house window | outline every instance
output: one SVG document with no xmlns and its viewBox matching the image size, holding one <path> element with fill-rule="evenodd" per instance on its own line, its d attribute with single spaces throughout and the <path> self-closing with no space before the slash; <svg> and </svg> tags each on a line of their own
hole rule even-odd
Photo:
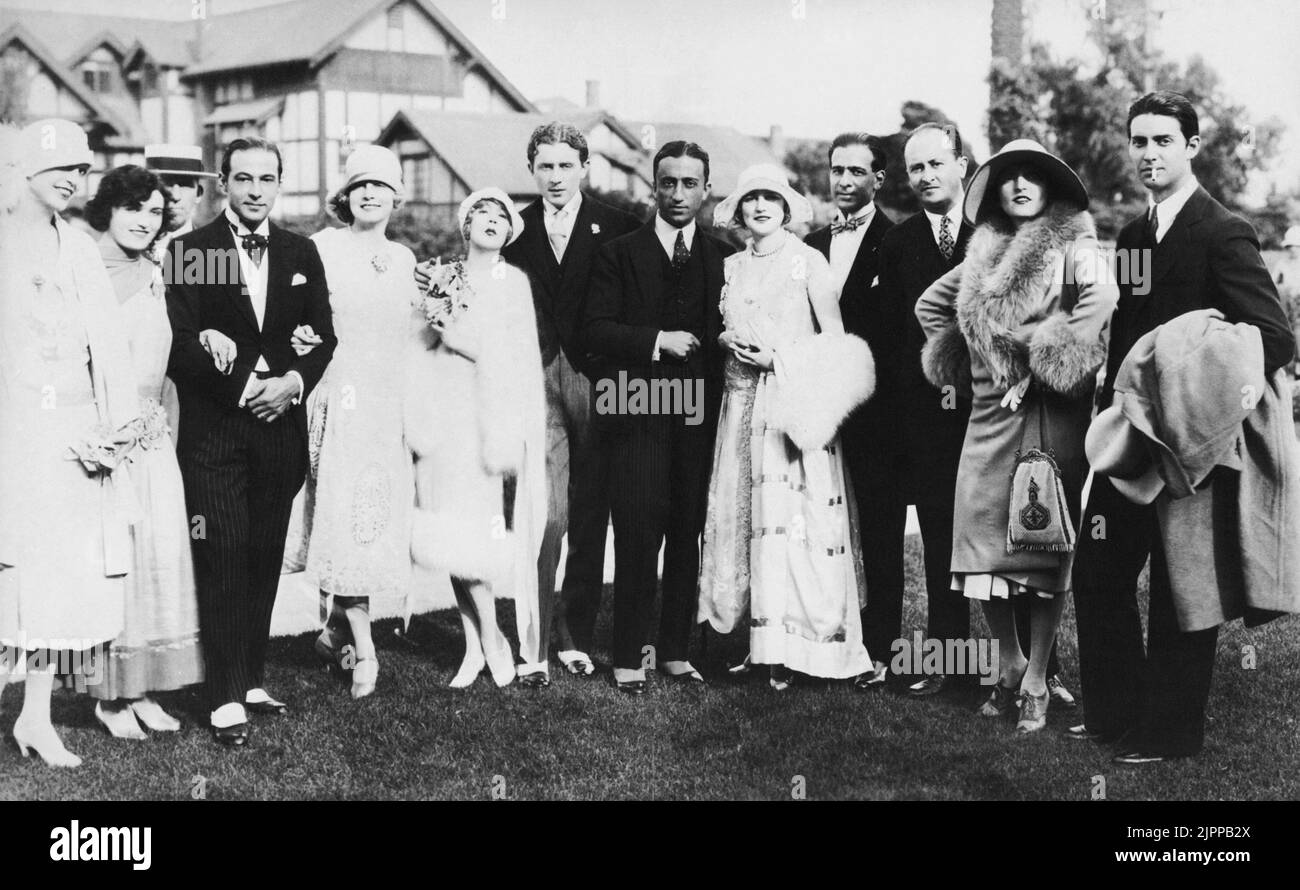
<svg viewBox="0 0 1300 890">
<path fill-rule="evenodd" d="M 387 10 L 387 49 L 391 52 L 404 52 L 404 9 L 400 3 Z"/>
<path fill-rule="evenodd" d="M 116 65 L 115 59 L 107 49 L 101 48 L 89 55 L 81 67 L 83 81 L 88 88 L 95 92 L 102 93 L 110 92 L 113 87 L 112 73 Z"/>
</svg>

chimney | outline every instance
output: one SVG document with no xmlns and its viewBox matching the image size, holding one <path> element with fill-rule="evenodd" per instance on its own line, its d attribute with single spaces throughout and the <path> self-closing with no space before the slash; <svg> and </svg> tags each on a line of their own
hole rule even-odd
<svg viewBox="0 0 1300 890">
<path fill-rule="evenodd" d="M 994 60 L 1001 59 L 1014 65 L 1023 61 L 1025 37 L 1025 20 L 1023 8 L 1023 0 L 994 0 L 991 19 L 991 55 Z"/>
<path fill-rule="evenodd" d="M 586 80 L 586 109 L 600 109 L 599 80 Z"/>
<path fill-rule="evenodd" d="M 768 141 L 771 152 L 777 158 L 780 163 L 784 163 L 786 152 L 786 145 L 784 135 L 783 127 L 778 124 L 771 125 Z"/>
</svg>

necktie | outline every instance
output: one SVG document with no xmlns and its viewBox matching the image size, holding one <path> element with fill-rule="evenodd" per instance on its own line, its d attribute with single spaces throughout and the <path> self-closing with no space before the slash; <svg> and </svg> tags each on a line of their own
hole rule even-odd
<svg viewBox="0 0 1300 890">
<path fill-rule="evenodd" d="M 1146 240 L 1150 245 L 1155 246 L 1158 242 L 1157 234 L 1159 226 L 1158 215 L 1158 205 L 1153 205 L 1148 219 L 1145 231 L 1145 236 Z"/>
<path fill-rule="evenodd" d="M 950 218 L 945 214 L 941 220 L 938 246 L 945 260 L 950 260 L 955 248 L 955 241 L 951 231 Z"/>
<path fill-rule="evenodd" d="M 559 211 L 552 216 L 552 227 L 549 233 L 548 238 L 557 261 L 562 261 L 567 244 L 568 236 L 563 230 L 564 222 L 567 211 Z"/>
<path fill-rule="evenodd" d="M 672 266 L 675 273 L 680 274 L 690 257 L 690 253 L 686 245 L 683 232 L 678 229 L 672 260 Z"/>
<path fill-rule="evenodd" d="M 838 222 L 833 222 L 831 226 L 831 232 L 833 236 L 846 232 L 852 232 L 865 223 L 867 217 L 855 217 Z"/>
<path fill-rule="evenodd" d="M 266 237 L 255 233 L 252 233 L 241 236 L 241 245 L 248 254 L 255 266 L 259 267 L 263 258 L 265 249 L 268 243 Z"/>
</svg>

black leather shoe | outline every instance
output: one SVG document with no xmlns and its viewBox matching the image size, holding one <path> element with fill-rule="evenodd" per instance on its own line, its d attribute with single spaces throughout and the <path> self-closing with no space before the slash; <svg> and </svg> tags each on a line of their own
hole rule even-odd
<svg viewBox="0 0 1300 890">
<path fill-rule="evenodd" d="M 853 682 L 854 690 L 861 692 L 881 691 L 885 689 L 888 676 L 888 667 L 883 665 L 878 668 L 874 667 L 870 670 L 858 676 Z"/>
<path fill-rule="evenodd" d="M 907 696 L 920 698 L 933 696 L 943 691 L 948 685 L 948 678 L 942 674 L 926 675 L 924 678 L 908 687 Z"/>
<path fill-rule="evenodd" d="M 631 696 L 643 696 L 649 691 L 646 680 L 618 681 L 611 676 L 611 682 L 618 692 Z"/>
<path fill-rule="evenodd" d="M 521 676 L 518 681 L 521 686 L 537 689 L 549 687 L 551 682 L 547 673 L 542 671 L 537 671 Z"/>
<path fill-rule="evenodd" d="M 269 699 L 261 702 L 246 702 L 244 706 L 247 713 L 263 716 L 277 716 L 286 714 L 288 710 L 287 705 L 273 699 Z"/>
<path fill-rule="evenodd" d="M 1123 738 L 1123 734 L 1115 734 L 1088 730 L 1085 724 L 1079 724 L 1068 728 L 1065 734 L 1066 738 L 1083 741 L 1090 741 L 1100 745 L 1111 745 L 1120 742 Z"/>
<path fill-rule="evenodd" d="M 212 727 L 214 739 L 220 744 L 226 747 L 242 747 L 247 744 L 249 737 L 249 727 L 247 723 L 240 723 L 227 727 Z"/>
<path fill-rule="evenodd" d="M 1112 758 L 1112 762 L 1118 765 L 1141 765 L 1164 762 L 1170 758 L 1165 755 L 1139 750 L 1132 750 L 1119 753 Z"/>
<path fill-rule="evenodd" d="M 677 684 L 695 686 L 703 686 L 707 684 L 702 675 L 696 669 L 688 672 L 677 674 L 673 674 L 663 673 L 663 676 L 671 682 Z"/>
</svg>

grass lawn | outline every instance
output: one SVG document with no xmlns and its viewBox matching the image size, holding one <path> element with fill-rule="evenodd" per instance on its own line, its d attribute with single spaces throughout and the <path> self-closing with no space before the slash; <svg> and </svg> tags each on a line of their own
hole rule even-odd
<svg viewBox="0 0 1300 890">
<path fill-rule="evenodd" d="M 187 724 L 181 733 L 132 742 L 111 739 L 95 722 L 89 699 L 56 692 L 53 716 L 69 747 L 88 761 L 79 771 L 57 771 L 19 757 L 10 736 L 21 699 L 18 683 L 3 690 L 0 730 L 7 742 L 0 754 L 0 799 L 161 799 L 190 797 L 200 776 L 207 799 L 489 799 L 494 791 L 516 799 L 788 799 L 799 780 L 809 799 L 1088 799 L 1096 776 L 1103 776 L 1110 799 L 1300 799 L 1300 646 L 1293 617 L 1250 631 L 1237 623 L 1220 635 L 1206 751 L 1200 758 L 1136 770 L 1111 766 L 1106 750 L 1063 737 L 1076 713 L 1054 710 L 1047 731 L 1017 738 L 1011 722 L 988 722 L 971 715 L 980 693 L 975 688 L 917 702 L 886 693 L 859 695 L 846 684 L 806 683 L 777 694 L 760 675 L 736 685 L 723 678 L 725 666 L 744 657 L 745 640 L 710 637 L 707 653 L 695 662 L 713 683 L 705 689 L 680 688 L 651 679 L 651 695 L 636 700 L 617 695 L 600 676 L 578 681 L 555 669 L 550 690 L 496 689 L 485 676 L 468 692 L 446 688 L 463 652 L 459 621 L 452 611 L 419 617 L 404 637 L 390 621 L 377 626 L 382 670 L 377 693 L 352 703 L 344 686 L 316 665 L 309 636 L 272 641 L 268 687 L 293 707 L 289 717 L 258 719 L 249 749 L 227 752 L 210 741 L 200 697 L 188 691 L 160 697 Z M 919 543 L 911 538 L 905 635 L 925 626 Z M 1073 607 L 1066 611 L 1061 653 L 1068 684 L 1078 693 Z M 1246 644 L 1255 647 L 1257 668 L 1241 667 Z M 597 639 L 609 641 L 609 595 Z M 514 623 L 503 608 L 502 627 Z"/>
</svg>

